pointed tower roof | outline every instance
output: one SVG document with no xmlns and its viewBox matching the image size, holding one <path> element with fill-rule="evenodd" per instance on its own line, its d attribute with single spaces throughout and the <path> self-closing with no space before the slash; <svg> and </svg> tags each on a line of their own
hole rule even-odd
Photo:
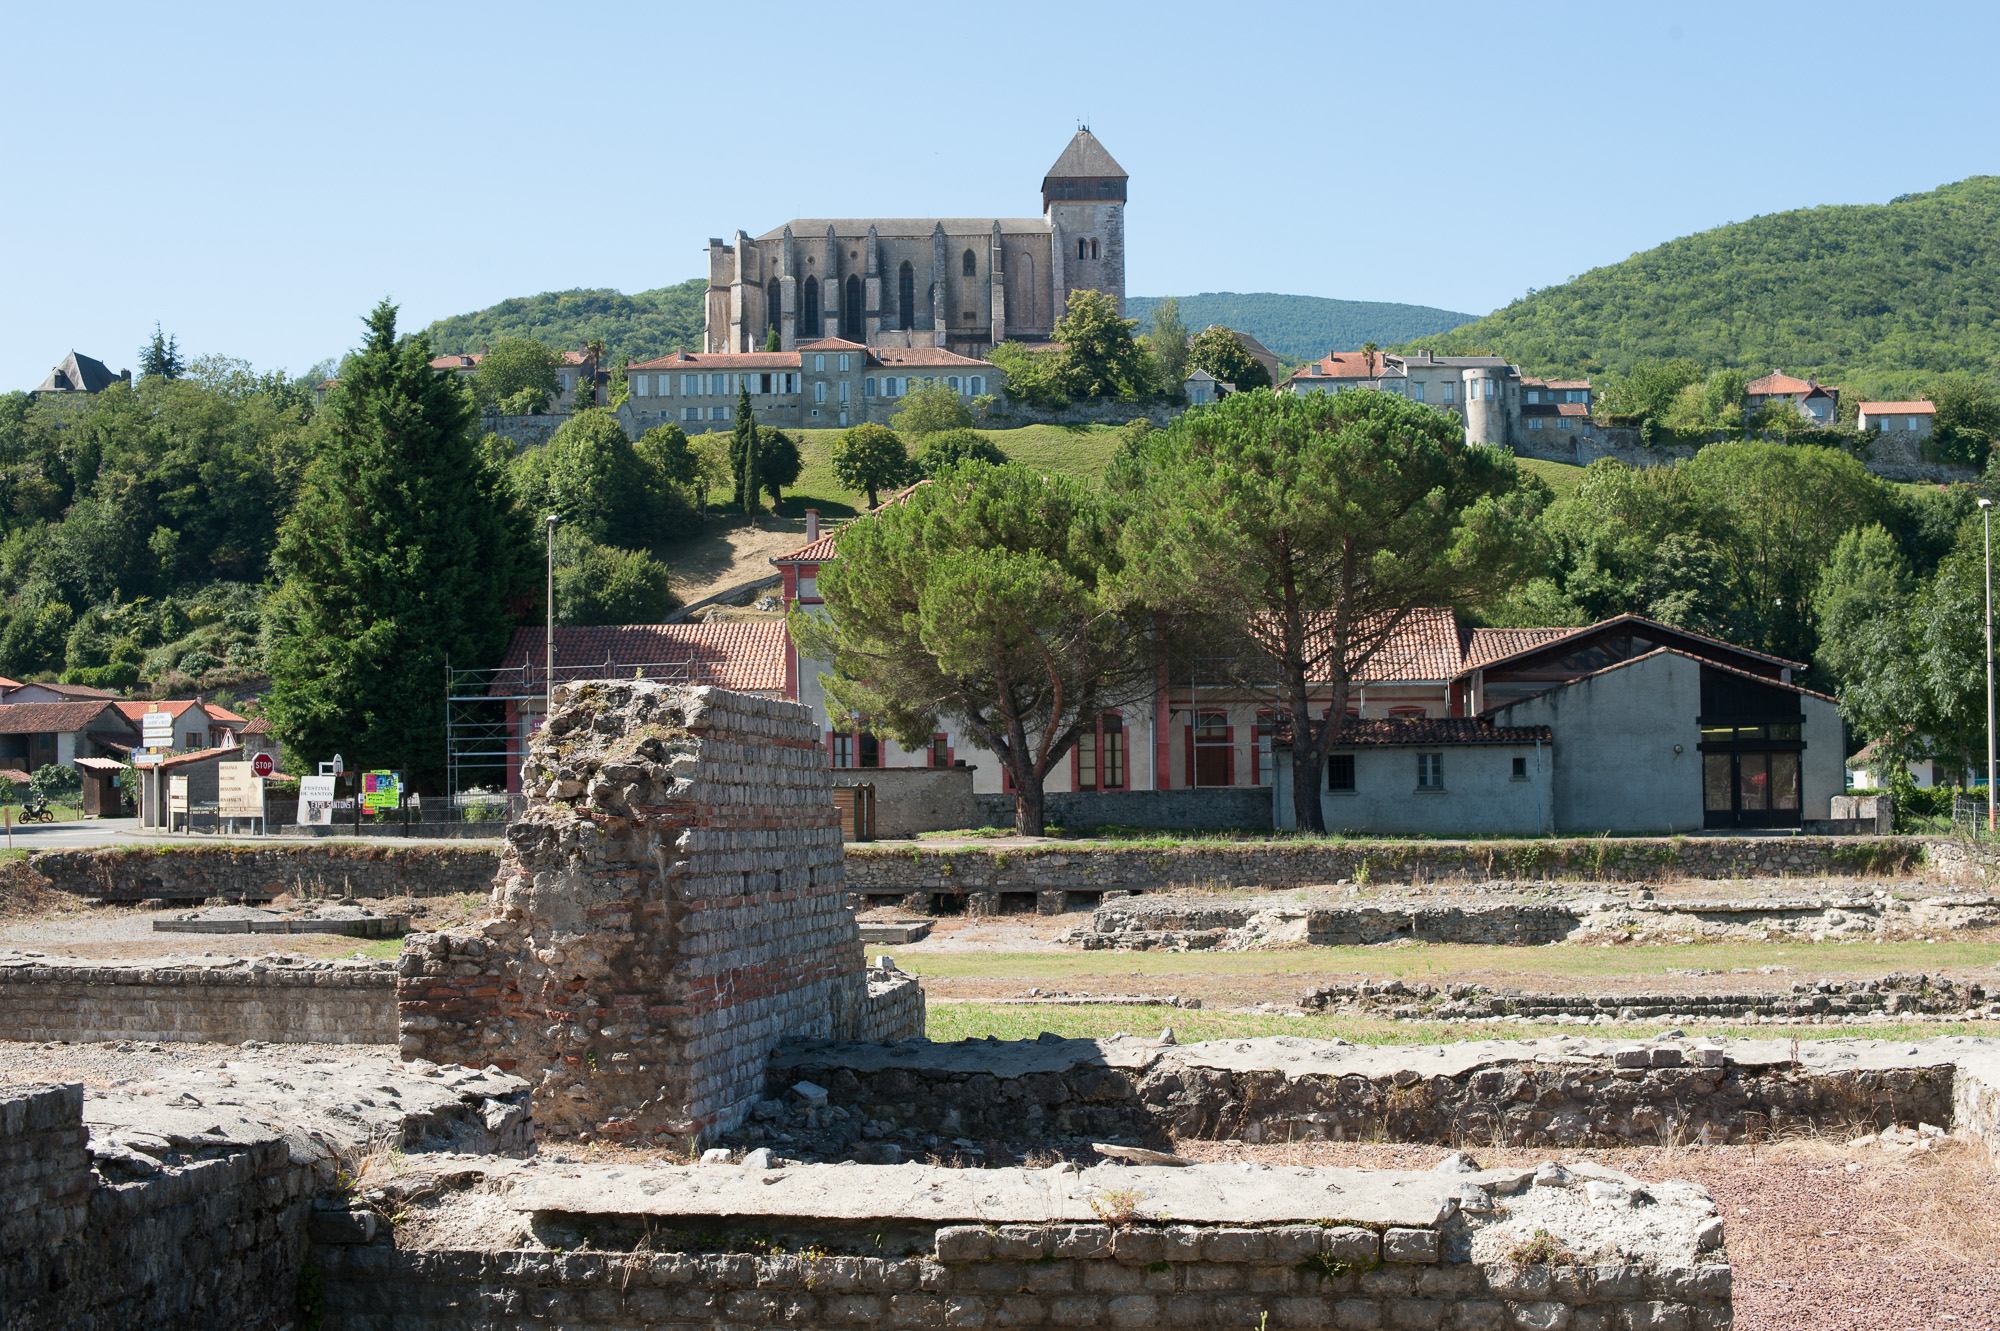
<svg viewBox="0 0 2000 1331">
<path fill-rule="evenodd" d="M 1045 181 L 1056 179 L 1093 179 L 1128 178 L 1128 175 L 1088 129 L 1079 129 L 1069 144 L 1046 174 Z"/>
</svg>

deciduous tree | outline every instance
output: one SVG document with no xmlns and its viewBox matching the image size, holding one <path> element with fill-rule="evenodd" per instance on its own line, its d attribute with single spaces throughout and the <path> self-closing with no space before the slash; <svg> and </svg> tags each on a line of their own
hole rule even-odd
<svg viewBox="0 0 2000 1331">
<path fill-rule="evenodd" d="M 986 435 L 974 429 L 951 429 L 927 436 L 911 467 L 915 477 L 936 478 L 952 467 L 971 460 L 998 466 L 1007 462 L 1006 454 Z"/>
<path fill-rule="evenodd" d="M 1185 379 L 1190 351 L 1188 330 L 1180 315 L 1178 299 L 1166 296 L 1153 307 L 1152 328 L 1146 339 L 1147 346 L 1161 366 L 1161 384 L 1169 391 L 1177 391 Z"/>
<path fill-rule="evenodd" d="M 803 652 L 831 662 L 836 674 L 821 676 L 835 707 L 913 750 L 926 744 L 941 716 L 956 721 L 1003 766 L 1016 791 L 1015 830 L 1024 835 L 1043 834 L 1045 779 L 1104 710 L 1133 702 L 1155 687 L 1155 641 L 1145 614 L 1113 592 L 1120 566 L 1115 524 L 1097 493 L 1074 477 L 973 463 L 951 470 L 908 497 L 842 529 L 838 558 L 821 568 L 826 614 L 794 613 L 790 627 Z"/>
<path fill-rule="evenodd" d="M 514 414 L 544 414 L 560 392 L 559 372 L 565 364 L 564 357 L 553 348 L 532 339 L 511 337 L 498 340 L 481 358 L 472 378 L 475 397 L 482 408 Z"/>
<path fill-rule="evenodd" d="M 903 438 L 920 443 L 926 436 L 943 431 L 969 428 L 973 423 L 972 415 L 959 391 L 939 378 L 911 386 L 892 418 L 892 427 Z"/>
<path fill-rule="evenodd" d="M 1393 394 L 1364 392 L 1300 397 L 1240 393 L 1151 437 L 1140 457 L 1122 466 L 1114 480 L 1133 502 L 1122 543 L 1128 599 L 1208 625 L 1209 648 L 1234 659 L 1242 682 L 1267 693 L 1292 719 L 1294 807 L 1299 829 L 1325 830 L 1319 794 L 1326 758 L 1343 726 L 1350 688 L 1419 609 L 1482 602 L 1511 586 L 1530 564 L 1532 525 L 1546 489 L 1525 484 L 1510 457 L 1492 448 L 1466 444 L 1457 418 Z"/>
<path fill-rule="evenodd" d="M 836 478 L 845 489 L 865 492 L 869 509 L 878 506 L 878 492 L 902 485 L 911 467 L 903 440 L 895 431 L 877 423 L 865 422 L 843 432 L 832 444 L 831 461 Z"/>
<path fill-rule="evenodd" d="M 1222 382 L 1233 384 L 1240 391 L 1271 387 L 1271 380 L 1267 371 L 1242 345 L 1232 330 L 1218 325 L 1205 329 L 1194 338 L 1188 357 L 1189 368 L 1204 370 Z"/>
<path fill-rule="evenodd" d="M 1130 401 L 1152 394 L 1157 389 L 1151 360 L 1133 337 L 1138 321 L 1121 318 L 1112 299 L 1098 291 L 1082 288 L 1071 291 L 1064 316 L 1058 322 L 1053 336 L 1063 346 L 1054 363 L 1054 388 L 1070 400 L 1109 398 Z"/>
</svg>

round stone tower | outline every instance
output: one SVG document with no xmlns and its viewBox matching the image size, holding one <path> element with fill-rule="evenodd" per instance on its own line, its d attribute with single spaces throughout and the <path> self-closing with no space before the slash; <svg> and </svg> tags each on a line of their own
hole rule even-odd
<svg viewBox="0 0 2000 1331">
<path fill-rule="evenodd" d="M 1464 380 L 1467 442 L 1505 446 L 1508 442 L 1507 411 L 1508 372 L 1505 366 L 1473 366 L 1465 369 Z"/>
</svg>

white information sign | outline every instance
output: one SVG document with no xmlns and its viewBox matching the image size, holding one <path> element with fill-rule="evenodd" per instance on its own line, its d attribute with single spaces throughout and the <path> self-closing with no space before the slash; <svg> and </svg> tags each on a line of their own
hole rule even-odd
<svg viewBox="0 0 2000 1331">
<path fill-rule="evenodd" d="M 218 815 L 225 818 L 263 818 L 265 813 L 263 802 L 263 784 L 248 761 L 218 763 Z"/>
<path fill-rule="evenodd" d="M 174 717 L 165 711 L 147 712 L 142 715 L 142 735 L 145 746 L 149 748 L 171 748 L 174 740 Z"/>
<path fill-rule="evenodd" d="M 301 777 L 297 822 L 302 825 L 331 826 L 333 819 L 333 808 L 335 796 L 335 778 L 330 775 Z"/>
<path fill-rule="evenodd" d="M 168 809 L 169 814 L 186 814 L 189 810 L 189 788 L 187 776 L 174 775 L 169 777 L 169 786 Z"/>
</svg>

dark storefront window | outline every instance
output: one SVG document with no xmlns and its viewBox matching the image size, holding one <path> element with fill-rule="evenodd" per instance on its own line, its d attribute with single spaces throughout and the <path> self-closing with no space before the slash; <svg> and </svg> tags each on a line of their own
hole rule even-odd
<svg viewBox="0 0 2000 1331">
<path fill-rule="evenodd" d="M 1802 715 L 1797 691 L 1704 666 L 1701 673 L 1702 714 L 1700 718 L 1704 823 L 1706 828 L 1793 827 L 1801 826 L 1801 792 Z"/>
</svg>

